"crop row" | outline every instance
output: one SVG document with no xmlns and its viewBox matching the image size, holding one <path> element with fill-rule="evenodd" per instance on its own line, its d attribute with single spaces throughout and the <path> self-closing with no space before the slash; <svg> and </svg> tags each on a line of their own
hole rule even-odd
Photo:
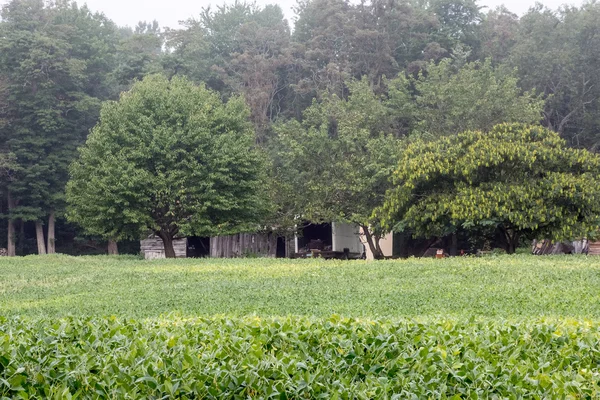
<svg viewBox="0 0 600 400">
<path fill-rule="evenodd" d="M 325 399 L 376 398 L 595 398 L 600 395 L 600 324 L 582 321 L 494 322 L 490 321 L 426 322 L 345 319 L 335 316 L 327 319 L 297 318 L 292 317 L 263 319 L 256 317 L 234 318 L 187 319 L 176 317 L 139 321 L 110 318 L 76 319 L 0 319 L 0 397 L 23 398 L 285 398 L 321 398 Z"/>
<path fill-rule="evenodd" d="M 559 256 L 537 257 L 529 255 L 471 258 L 387 260 L 381 262 L 267 259 L 186 259 L 145 261 L 127 257 L 70 257 L 60 256 L 11 258 L 0 256 L 0 315 L 8 316 L 57 318 L 70 315 L 84 318 L 111 315 L 138 319 L 155 317 L 174 312 L 192 316 L 212 316 L 216 315 L 241 316 L 256 314 L 263 317 L 301 315 L 325 318 L 333 314 L 363 318 L 403 318 L 440 317 L 463 319 L 473 316 L 485 318 L 522 319 L 546 316 L 600 320 L 600 257 Z"/>
</svg>

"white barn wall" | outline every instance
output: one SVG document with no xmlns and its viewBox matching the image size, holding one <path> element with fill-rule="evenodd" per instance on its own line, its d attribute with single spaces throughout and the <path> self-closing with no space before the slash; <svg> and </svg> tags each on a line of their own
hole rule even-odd
<svg viewBox="0 0 600 400">
<path fill-rule="evenodd" d="M 333 222 L 332 225 L 332 250 L 335 251 L 342 252 L 347 247 L 351 253 L 363 253 L 363 245 L 360 238 L 359 227 L 353 224 Z"/>
<path fill-rule="evenodd" d="M 379 244 L 384 256 L 387 257 L 393 257 L 393 234 L 391 232 L 379 240 Z M 374 257 L 367 243 L 366 236 L 361 227 L 360 232 L 360 238 L 365 247 L 366 257 L 367 260 L 374 260 Z"/>
</svg>

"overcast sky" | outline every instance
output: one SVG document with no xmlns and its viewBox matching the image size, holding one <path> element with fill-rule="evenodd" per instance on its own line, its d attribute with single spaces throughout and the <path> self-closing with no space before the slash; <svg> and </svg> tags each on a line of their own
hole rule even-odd
<svg viewBox="0 0 600 400">
<path fill-rule="evenodd" d="M 178 21 L 187 19 L 193 16 L 197 16 L 205 6 L 223 4 L 224 0 L 79 0 L 78 4 L 87 3 L 92 10 L 102 12 L 119 25 L 128 25 L 133 27 L 141 20 L 151 21 L 156 19 L 162 27 L 178 27 Z M 504 3 L 508 9 L 518 14 L 522 14 L 535 4 L 535 0 L 480 0 L 478 4 L 493 8 Z M 276 3 L 281 6 L 286 16 L 291 20 L 293 16 L 292 6 L 296 3 L 296 0 L 256 0 L 257 4 L 271 4 Z M 578 5 L 582 4 L 583 0 L 542 0 L 541 3 L 553 9 L 565 3 Z M 8 0 L 0 0 L 1 5 Z"/>
</svg>

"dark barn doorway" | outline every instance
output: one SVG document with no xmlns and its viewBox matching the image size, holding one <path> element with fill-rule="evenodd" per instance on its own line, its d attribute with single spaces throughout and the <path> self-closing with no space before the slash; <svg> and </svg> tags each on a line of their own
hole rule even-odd
<svg viewBox="0 0 600 400">
<path fill-rule="evenodd" d="M 189 258 L 201 258 L 210 256 L 210 237 L 187 237 L 187 247 L 186 256 Z"/>
<path fill-rule="evenodd" d="M 277 239 L 276 252 L 276 258 L 285 258 L 286 256 L 286 238 L 284 237 L 278 237 Z"/>
<path fill-rule="evenodd" d="M 322 250 L 331 250 L 332 246 L 332 228 L 331 224 L 316 224 L 306 223 L 301 230 L 298 239 L 298 247 L 299 251 L 302 249 L 311 250 L 306 247 L 310 247 L 311 242 L 314 243 L 322 242 Z"/>
</svg>

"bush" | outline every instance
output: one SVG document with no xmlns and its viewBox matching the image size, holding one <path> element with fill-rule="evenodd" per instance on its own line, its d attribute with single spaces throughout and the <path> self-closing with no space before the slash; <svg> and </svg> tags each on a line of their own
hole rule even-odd
<svg viewBox="0 0 600 400">
<path fill-rule="evenodd" d="M 438 321 L 423 323 L 408 321 L 297 318 L 261 319 L 257 317 L 194 319 L 176 317 L 142 321 L 122 320 L 113 317 L 93 319 L 0 319 L 0 396 L 29 398 L 33 397 L 154 398 L 342 398 L 562 398 L 566 397 L 595 398 L 600 395 L 598 366 L 600 361 L 600 325 L 596 323 L 539 321 L 524 323 L 477 321 L 454 322 Z"/>
</svg>

